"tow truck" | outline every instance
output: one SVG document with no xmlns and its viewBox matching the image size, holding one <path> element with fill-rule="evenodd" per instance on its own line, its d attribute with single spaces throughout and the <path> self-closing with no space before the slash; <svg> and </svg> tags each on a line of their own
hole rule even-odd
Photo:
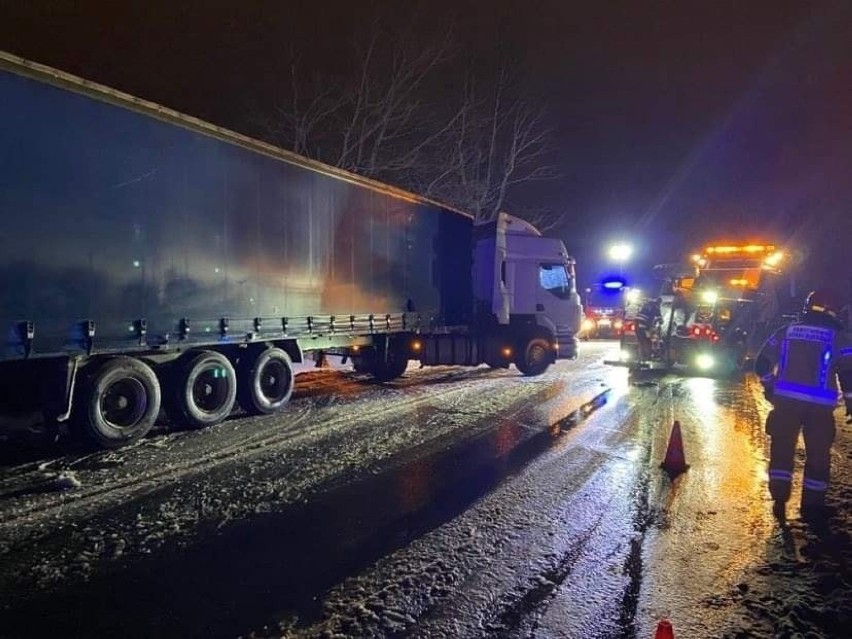
<svg viewBox="0 0 852 639">
<path fill-rule="evenodd" d="M 728 374 L 745 369 L 764 341 L 783 319 L 779 312 L 777 293 L 778 281 L 785 258 L 784 252 L 772 244 L 713 244 L 692 255 L 687 266 L 660 265 L 666 273 L 659 296 L 661 300 L 661 320 L 651 333 L 651 352 L 649 357 L 641 357 L 635 333 L 635 315 L 647 298 L 629 290 L 625 297 L 625 315 L 619 360 L 608 362 L 634 369 L 677 370 L 711 376 Z"/>
</svg>

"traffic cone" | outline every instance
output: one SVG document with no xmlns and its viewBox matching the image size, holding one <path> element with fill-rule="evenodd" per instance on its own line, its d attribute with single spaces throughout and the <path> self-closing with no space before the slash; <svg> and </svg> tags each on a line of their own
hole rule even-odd
<svg viewBox="0 0 852 639">
<path fill-rule="evenodd" d="M 654 637 L 654 639 L 675 639 L 672 623 L 666 619 L 662 619 L 658 624 Z"/>
<path fill-rule="evenodd" d="M 665 458 L 661 466 L 671 477 L 675 477 L 688 469 L 685 459 L 680 425 L 679 421 L 674 421 Z"/>
</svg>

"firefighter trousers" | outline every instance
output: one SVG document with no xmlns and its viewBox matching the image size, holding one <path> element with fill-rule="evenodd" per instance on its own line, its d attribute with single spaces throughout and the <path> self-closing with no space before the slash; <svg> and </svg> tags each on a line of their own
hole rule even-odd
<svg viewBox="0 0 852 639">
<path fill-rule="evenodd" d="M 803 481 L 801 505 L 803 509 L 823 507 L 830 477 L 830 456 L 836 428 L 832 407 L 780 397 L 776 397 L 766 422 L 766 431 L 770 438 L 769 489 L 772 498 L 777 502 L 786 502 L 790 497 L 796 447 L 801 431 L 804 441 L 806 458 Z"/>
<path fill-rule="evenodd" d="M 639 352 L 640 360 L 645 361 L 651 359 L 652 353 L 652 342 L 648 330 L 643 328 L 636 328 L 635 333 L 639 347 Z"/>
</svg>

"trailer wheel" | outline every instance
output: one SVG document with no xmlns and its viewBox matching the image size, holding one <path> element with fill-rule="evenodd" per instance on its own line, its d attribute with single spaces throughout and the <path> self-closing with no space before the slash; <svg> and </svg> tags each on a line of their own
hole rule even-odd
<svg viewBox="0 0 852 639">
<path fill-rule="evenodd" d="M 227 418 L 233 410 L 237 392 L 237 381 L 233 366 L 225 356 L 215 351 L 192 351 L 176 362 L 169 378 L 166 400 L 166 411 L 171 418 L 182 425 L 192 428 L 202 428 L 216 424 Z"/>
<path fill-rule="evenodd" d="M 250 352 L 239 362 L 238 371 L 237 399 L 240 405 L 247 413 L 255 415 L 270 414 L 282 409 L 289 401 L 294 385 L 294 377 L 291 358 L 286 352 L 278 348 L 269 348 L 254 353 Z"/>
<path fill-rule="evenodd" d="M 115 357 L 106 360 L 89 375 L 81 380 L 74 409 L 74 421 L 82 433 L 99 446 L 105 448 L 117 448 L 142 438 L 153 426 L 158 416 L 161 402 L 161 389 L 156 375 L 150 366 L 139 360 L 128 357 Z"/>
<path fill-rule="evenodd" d="M 529 339 L 519 351 L 515 361 L 515 365 L 524 376 L 536 376 L 544 373 L 553 361 L 550 344 L 547 339 L 537 336 Z"/>
</svg>

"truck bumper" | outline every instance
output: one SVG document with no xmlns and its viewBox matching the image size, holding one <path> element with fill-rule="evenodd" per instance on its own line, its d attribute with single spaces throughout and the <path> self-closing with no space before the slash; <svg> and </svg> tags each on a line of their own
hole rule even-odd
<svg viewBox="0 0 852 639">
<path fill-rule="evenodd" d="M 578 347 L 579 341 L 577 337 L 573 334 L 557 335 L 556 339 L 557 345 L 557 359 L 576 359 L 578 352 Z"/>
</svg>

